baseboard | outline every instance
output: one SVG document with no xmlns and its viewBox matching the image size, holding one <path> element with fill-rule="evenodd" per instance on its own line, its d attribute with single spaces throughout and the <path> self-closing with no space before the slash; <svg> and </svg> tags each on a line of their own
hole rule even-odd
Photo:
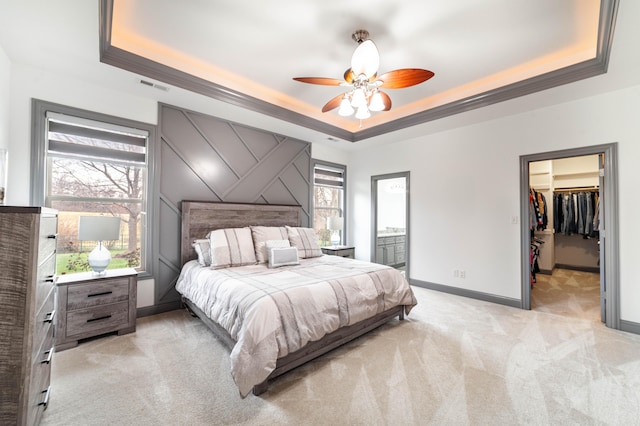
<svg viewBox="0 0 640 426">
<path fill-rule="evenodd" d="M 636 334 L 640 334 L 640 323 L 632 322 L 633 321 L 620 320 L 620 330 Z"/>
<path fill-rule="evenodd" d="M 514 299 L 466 289 L 439 284 L 412 279 L 409 280 L 411 285 L 442 292 L 465 297 L 498 304 L 521 309 L 522 307 L 522 303 L 520 299 Z"/>
<path fill-rule="evenodd" d="M 555 264 L 554 268 L 559 269 L 563 269 L 579 271 L 585 272 L 600 273 L 600 268 L 598 267 L 582 266 L 578 266 L 562 264 Z"/>
<path fill-rule="evenodd" d="M 139 318 L 158 314 L 174 310 L 181 309 L 182 305 L 180 300 L 171 302 L 157 305 L 153 305 L 145 307 L 137 308 L 137 318 Z"/>
</svg>

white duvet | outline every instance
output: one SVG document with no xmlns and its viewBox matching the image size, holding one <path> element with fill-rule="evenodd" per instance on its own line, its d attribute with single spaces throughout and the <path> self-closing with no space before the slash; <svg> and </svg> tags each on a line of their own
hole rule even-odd
<svg viewBox="0 0 640 426">
<path fill-rule="evenodd" d="M 217 269 L 200 266 L 196 260 L 185 263 L 175 289 L 202 310 L 206 315 L 224 328 L 236 342 L 231 353 L 232 375 L 243 397 L 249 393 L 255 385 L 262 383 L 275 368 L 277 359 L 297 350 L 311 341 L 315 341 L 343 326 L 350 325 L 396 306 L 405 305 L 406 314 L 417 303 L 409 284 L 397 270 L 382 265 L 334 256 L 324 256 L 301 260 L 300 265 L 270 269 L 264 264 Z"/>
</svg>

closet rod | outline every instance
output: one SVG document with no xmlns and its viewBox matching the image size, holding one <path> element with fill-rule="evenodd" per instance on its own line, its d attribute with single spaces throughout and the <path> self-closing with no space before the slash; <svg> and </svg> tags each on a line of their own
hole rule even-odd
<svg viewBox="0 0 640 426">
<path fill-rule="evenodd" d="M 591 186 L 587 187 L 580 187 L 564 188 L 560 188 L 554 189 L 554 192 L 584 192 L 599 191 L 599 187 L 597 186 Z"/>
</svg>

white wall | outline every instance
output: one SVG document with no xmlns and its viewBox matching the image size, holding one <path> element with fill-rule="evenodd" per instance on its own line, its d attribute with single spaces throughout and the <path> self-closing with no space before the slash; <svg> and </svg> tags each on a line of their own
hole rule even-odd
<svg viewBox="0 0 640 426">
<path fill-rule="evenodd" d="M 9 172 L 7 190 L 7 204 L 18 205 L 28 205 L 30 189 L 31 99 L 34 98 L 149 123 L 155 124 L 157 117 L 157 101 L 133 96 L 86 83 L 80 80 L 67 78 L 63 76 L 26 66 L 12 65 L 11 70 L 11 105 L 9 117 L 10 126 L 9 133 Z M 153 305 L 154 299 L 154 279 L 138 281 L 137 306 L 141 307 Z M 0 85 L 3 80 L 3 65 L 0 57 Z M 0 129 L 3 121 L 2 107 L 0 105 Z"/>
<path fill-rule="evenodd" d="M 10 62 L 3 49 L 0 45 L 0 149 L 6 148 L 8 147 L 9 133 L 10 87 Z"/>
<path fill-rule="evenodd" d="M 356 244 L 356 258 L 370 259 L 370 176 L 408 170 L 411 174 L 410 236 L 411 278 L 516 299 L 521 299 L 519 224 L 511 224 L 511 216 L 519 216 L 519 157 L 523 155 L 612 142 L 619 142 L 619 167 L 620 281 L 621 319 L 640 323 L 640 271 L 636 266 L 639 254 L 640 228 L 636 224 L 640 207 L 640 199 L 637 195 L 637 165 L 640 158 L 640 120 L 636 117 L 640 107 L 640 86 L 426 136 L 352 154 L 349 164 L 349 192 L 352 204 L 351 239 Z M 453 278 L 453 269 L 466 270 L 466 279 Z"/>
</svg>

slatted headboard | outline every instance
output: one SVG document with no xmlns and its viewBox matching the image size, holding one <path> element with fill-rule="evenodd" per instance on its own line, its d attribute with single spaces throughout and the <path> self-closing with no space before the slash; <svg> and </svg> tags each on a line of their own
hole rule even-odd
<svg viewBox="0 0 640 426">
<path fill-rule="evenodd" d="M 194 240 L 205 238 L 209 231 L 217 229 L 242 227 L 255 225 L 270 226 L 301 226 L 302 220 L 302 206 L 285 205 L 230 203 L 218 202 L 182 201 L 182 221 L 181 254 L 182 264 L 197 257 L 192 245 Z"/>
</svg>

